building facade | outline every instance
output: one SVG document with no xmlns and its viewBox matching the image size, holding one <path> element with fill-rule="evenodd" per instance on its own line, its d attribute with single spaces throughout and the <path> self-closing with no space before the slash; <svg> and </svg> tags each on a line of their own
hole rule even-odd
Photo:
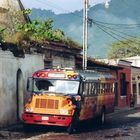
<svg viewBox="0 0 140 140">
<path fill-rule="evenodd" d="M 134 99 L 134 105 L 136 106 L 140 106 L 140 67 L 138 67 L 132 66 L 131 68 L 132 74 L 131 75 L 132 79 L 131 86 L 132 87 L 131 90 L 132 88 L 131 92 Z"/>
<path fill-rule="evenodd" d="M 116 100 L 117 100 L 117 107 L 121 108 L 128 107 L 130 106 L 131 96 L 131 62 L 123 60 L 119 60 L 117 65 L 122 69 L 120 69 L 118 70 L 117 75 L 118 82 L 117 86 L 118 88 Z"/>
<path fill-rule="evenodd" d="M 25 58 L 18 58 L 13 56 L 13 55 L 14 54 L 9 51 L 4 51 L 0 50 L 0 128 L 12 124 L 16 123 L 19 119 L 20 121 L 21 114 L 23 110 L 24 98 L 27 93 L 26 92 L 26 87 L 27 77 L 30 77 L 34 71 L 44 68 L 44 59 L 43 55 L 33 55 L 25 54 Z"/>
</svg>

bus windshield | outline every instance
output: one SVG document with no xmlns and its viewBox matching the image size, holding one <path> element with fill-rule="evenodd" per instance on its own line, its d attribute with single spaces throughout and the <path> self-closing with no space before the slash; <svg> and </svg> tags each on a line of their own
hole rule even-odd
<svg viewBox="0 0 140 140">
<path fill-rule="evenodd" d="M 66 94 L 78 94 L 79 85 L 79 81 L 69 80 L 48 79 L 34 79 L 33 82 L 33 91 L 36 92 L 52 92 Z"/>
</svg>

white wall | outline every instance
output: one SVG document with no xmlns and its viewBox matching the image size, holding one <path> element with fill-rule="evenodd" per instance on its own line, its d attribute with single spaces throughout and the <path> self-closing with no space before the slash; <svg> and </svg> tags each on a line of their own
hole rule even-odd
<svg viewBox="0 0 140 140">
<path fill-rule="evenodd" d="M 18 58 L 14 57 L 12 53 L 8 51 L 4 51 L 0 50 L 0 127 L 3 127 L 16 122 L 17 120 L 17 71 L 20 70 L 21 70 L 22 77 L 21 79 L 23 82 L 23 92 L 25 95 L 26 87 L 27 77 L 31 76 L 32 73 L 37 70 L 40 69 L 44 68 L 44 64 L 43 55 L 25 55 L 25 58 Z M 19 107 L 22 107 L 23 105 L 24 95 L 19 95 L 19 100 L 18 100 L 20 104 Z"/>
</svg>

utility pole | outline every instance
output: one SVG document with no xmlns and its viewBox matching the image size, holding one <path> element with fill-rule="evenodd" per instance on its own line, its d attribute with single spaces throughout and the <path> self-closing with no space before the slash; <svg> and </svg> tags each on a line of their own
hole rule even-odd
<svg viewBox="0 0 140 140">
<path fill-rule="evenodd" d="M 84 4 L 83 15 L 83 70 L 86 70 L 87 68 L 87 55 L 88 41 L 88 14 L 89 0 L 84 0 Z"/>
</svg>

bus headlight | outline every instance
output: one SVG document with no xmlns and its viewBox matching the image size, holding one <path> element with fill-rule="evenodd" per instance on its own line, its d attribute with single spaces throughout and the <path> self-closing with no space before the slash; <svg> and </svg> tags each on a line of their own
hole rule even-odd
<svg viewBox="0 0 140 140">
<path fill-rule="evenodd" d="M 33 112 L 32 108 L 26 108 L 25 111 L 28 112 Z"/>
<path fill-rule="evenodd" d="M 63 115 L 68 115 L 68 110 L 64 109 L 60 109 L 60 114 Z"/>
</svg>

